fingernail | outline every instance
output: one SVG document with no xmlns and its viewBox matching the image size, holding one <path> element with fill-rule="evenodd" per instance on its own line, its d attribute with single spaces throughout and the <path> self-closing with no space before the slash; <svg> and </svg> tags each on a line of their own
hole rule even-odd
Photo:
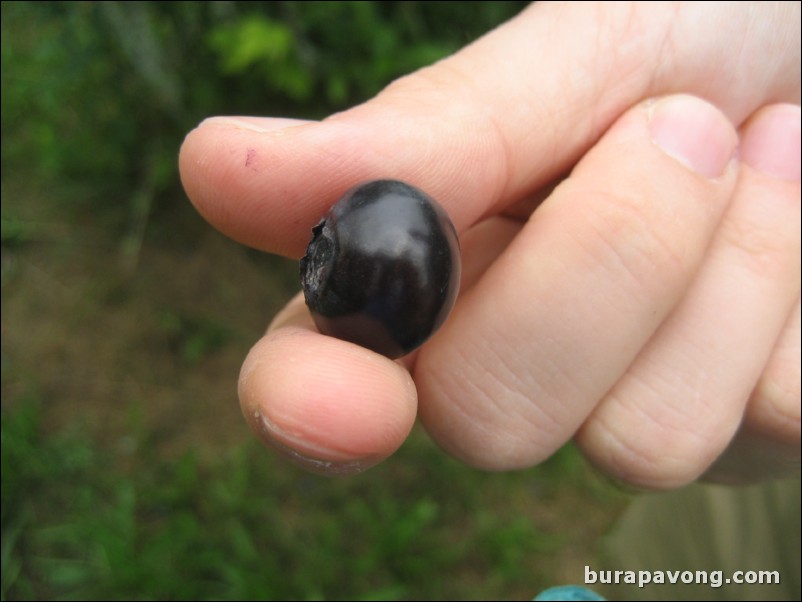
<svg viewBox="0 0 802 602">
<path fill-rule="evenodd" d="M 358 458 L 346 458 L 340 453 L 326 449 L 321 449 L 284 431 L 263 414 L 255 410 L 253 415 L 248 418 L 258 432 L 260 440 L 305 470 L 324 476 L 340 476 L 358 474 L 379 463 L 382 458 L 377 456 L 369 456 Z"/>
<path fill-rule="evenodd" d="M 215 125 L 247 130 L 260 133 L 266 133 L 306 124 L 311 122 L 304 120 L 285 118 L 261 118 L 220 116 L 208 118 L 203 121 L 203 125 Z"/>
<path fill-rule="evenodd" d="M 772 177 L 791 181 L 800 179 L 801 152 L 800 119 L 800 107 L 795 105 L 775 105 L 758 112 L 747 124 L 742 134 L 740 153 L 741 160 L 752 167 Z"/>
<path fill-rule="evenodd" d="M 667 154 L 698 173 L 708 178 L 716 178 L 722 175 L 734 154 L 737 143 L 737 134 L 727 118 L 717 109 L 703 100 L 690 96 L 672 96 L 658 101 L 649 106 L 650 116 L 650 130 L 653 141 Z"/>
</svg>

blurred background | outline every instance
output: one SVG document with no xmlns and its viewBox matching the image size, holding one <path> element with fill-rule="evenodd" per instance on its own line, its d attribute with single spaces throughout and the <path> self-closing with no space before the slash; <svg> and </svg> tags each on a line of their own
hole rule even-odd
<svg viewBox="0 0 802 602">
<path fill-rule="evenodd" d="M 417 427 L 399 453 L 365 475 L 329 480 L 301 472 L 255 442 L 241 417 L 235 392 L 240 362 L 280 306 L 299 289 L 297 263 L 250 250 L 221 237 L 196 214 L 181 189 L 175 159 L 184 134 L 204 117 L 221 113 L 319 118 L 367 99 L 393 79 L 447 55 L 522 10 L 524 2 L 2 2 L 2 599 L 442 599 L 530 599 L 545 587 L 582 581 L 584 565 L 600 566 L 599 543 L 630 498 L 592 471 L 570 445 L 535 470 L 489 475 L 465 467 L 443 455 Z"/>
</svg>

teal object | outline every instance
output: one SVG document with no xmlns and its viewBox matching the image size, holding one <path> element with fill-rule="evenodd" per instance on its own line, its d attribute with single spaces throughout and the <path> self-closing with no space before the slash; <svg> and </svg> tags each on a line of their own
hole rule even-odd
<svg viewBox="0 0 802 602">
<path fill-rule="evenodd" d="M 532 600 L 536 602 L 557 601 L 605 601 L 606 599 L 593 591 L 585 587 L 576 585 L 567 585 L 561 586 L 553 587 L 543 591 Z"/>
</svg>

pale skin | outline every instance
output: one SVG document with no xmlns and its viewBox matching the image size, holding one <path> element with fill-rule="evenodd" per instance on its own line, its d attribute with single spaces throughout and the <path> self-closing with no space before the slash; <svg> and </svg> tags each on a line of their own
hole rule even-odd
<svg viewBox="0 0 802 602">
<path fill-rule="evenodd" d="M 348 187 L 365 180 L 394 177 L 418 186 L 440 201 L 460 232 L 464 265 L 461 295 L 446 325 L 416 353 L 396 362 L 351 344 L 318 334 L 299 296 L 279 314 L 245 360 L 238 387 L 243 412 L 259 437 L 315 471 L 333 474 L 362 472 L 401 447 L 417 417 L 441 448 L 470 465 L 493 471 L 534 467 L 572 439 L 598 468 L 635 487 L 671 489 L 702 478 L 735 483 L 800 474 L 800 4 L 794 3 L 539 3 L 444 61 L 394 82 L 373 100 L 320 122 L 251 117 L 207 119 L 188 135 L 179 155 L 182 179 L 191 201 L 212 225 L 244 244 L 298 259 L 303 254 L 311 228 Z"/>
</svg>

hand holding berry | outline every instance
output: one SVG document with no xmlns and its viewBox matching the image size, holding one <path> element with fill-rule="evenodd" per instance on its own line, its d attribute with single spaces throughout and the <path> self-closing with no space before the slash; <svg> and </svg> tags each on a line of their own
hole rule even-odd
<svg viewBox="0 0 802 602">
<path fill-rule="evenodd" d="M 239 393 L 245 416 L 263 438 L 314 469 L 329 473 L 361 471 L 391 454 L 403 442 L 417 415 L 439 445 L 471 465 L 494 470 L 520 469 L 540 462 L 573 437 L 592 461 L 617 477 L 644 487 L 672 488 L 705 475 L 735 481 L 798 473 L 800 434 L 800 4 L 538 3 L 459 53 L 394 83 L 373 100 L 319 123 L 253 118 L 208 119 L 187 137 L 181 153 L 182 178 L 192 201 L 211 223 L 239 241 L 276 253 L 300 258 L 312 227 L 344 191 L 359 182 L 391 177 L 417 186 L 442 203 L 460 234 L 463 264 L 461 292 L 450 318 L 431 340 L 400 364 L 354 344 L 320 335 L 300 297 L 276 318 L 244 363 Z"/>
</svg>

